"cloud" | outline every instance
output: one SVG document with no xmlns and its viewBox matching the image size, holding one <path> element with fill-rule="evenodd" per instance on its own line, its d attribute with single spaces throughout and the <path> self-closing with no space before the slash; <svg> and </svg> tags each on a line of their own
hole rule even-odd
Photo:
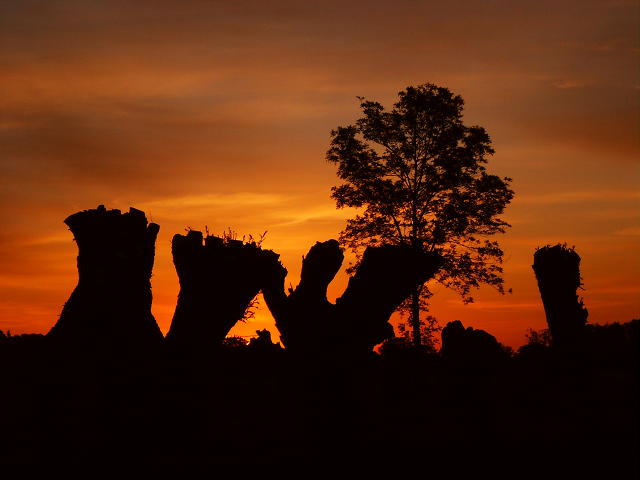
<svg viewBox="0 0 640 480">
<path fill-rule="evenodd" d="M 532 194 L 519 195 L 515 198 L 518 203 L 543 205 L 552 204 L 575 203 L 579 203 L 587 201 L 600 200 L 631 200 L 640 199 L 640 192 L 636 191 L 597 190 L 592 190 L 588 191 L 584 191 L 562 192 L 546 193 L 534 195 Z"/>
<path fill-rule="evenodd" d="M 640 227 L 629 227 L 627 228 L 621 229 L 613 232 L 614 235 L 625 236 L 640 236 Z"/>
<path fill-rule="evenodd" d="M 559 89 L 571 89 L 584 87 L 590 84 L 584 81 L 572 80 L 561 80 L 553 82 L 553 86 Z"/>
<path fill-rule="evenodd" d="M 291 198 L 280 194 L 272 194 L 244 192 L 230 194 L 209 194 L 195 195 L 180 197 L 167 197 L 162 199 L 149 201 L 141 203 L 140 207 L 144 209 L 159 209 L 161 213 L 178 209 L 205 207 L 209 208 L 228 207 L 246 208 L 249 207 L 273 207 L 280 206 Z"/>
<path fill-rule="evenodd" d="M 468 304 L 464 307 L 470 309 L 491 311 L 514 310 L 525 310 L 538 309 L 542 307 L 542 302 L 511 302 L 507 300 L 499 301 L 491 301 L 483 300 Z M 452 300 L 448 302 L 452 305 L 459 305 L 460 301 Z"/>
<path fill-rule="evenodd" d="M 321 220 L 332 221 L 344 220 L 354 214 L 350 209 L 336 209 L 328 199 L 305 196 L 250 192 L 240 192 L 228 194 L 211 194 L 193 195 L 181 197 L 169 197 L 138 203 L 137 208 L 141 209 L 158 221 L 180 221 L 184 219 L 186 211 L 191 217 L 214 218 L 218 222 L 235 220 L 239 223 L 261 224 L 268 228 L 294 227 L 308 222 Z"/>
</svg>

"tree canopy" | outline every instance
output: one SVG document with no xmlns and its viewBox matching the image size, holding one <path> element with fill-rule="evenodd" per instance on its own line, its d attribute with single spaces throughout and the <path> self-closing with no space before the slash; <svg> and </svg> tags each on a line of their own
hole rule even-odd
<svg viewBox="0 0 640 480">
<path fill-rule="evenodd" d="M 398 93 L 398 100 L 389 112 L 380 103 L 359 97 L 362 116 L 353 124 L 331 130 L 331 143 L 325 158 L 337 166 L 337 175 L 344 183 L 331 189 L 338 208 L 353 207 L 360 209 L 359 213 L 348 221 L 339 238 L 343 244 L 359 254 L 366 245 L 385 243 L 417 245 L 429 251 L 436 251 L 446 259 L 435 279 L 441 284 L 458 292 L 465 303 L 472 302 L 472 290 L 483 284 L 489 285 L 504 293 L 502 262 L 503 252 L 498 242 L 488 237 L 505 231 L 510 225 L 499 217 L 515 193 L 510 188 L 511 179 L 487 173 L 486 166 L 489 157 L 494 153 L 489 135 L 482 126 L 465 126 L 462 119 L 464 100 L 447 89 L 431 84 L 423 84 L 416 87 L 410 86 Z M 419 315 L 419 307 L 425 308 L 431 292 L 426 284 L 414 296 L 412 302 L 412 316 Z"/>
</svg>

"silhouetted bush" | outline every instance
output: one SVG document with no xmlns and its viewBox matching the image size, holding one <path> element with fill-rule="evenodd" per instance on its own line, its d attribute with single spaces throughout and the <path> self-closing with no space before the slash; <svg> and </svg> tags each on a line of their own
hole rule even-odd
<svg viewBox="0 0 640 480">
<path fill-rule="evenodd" d="M 491 335 L 483 330 L 470 327 L 464 328 L 463 323 L 457 320 L 447 324 L 442 331 L 442 347 L 440 352 L 443 358 L 451 366 L 477 369 L 494 368 L 510 357 L 511 353 Z"/>
</svg>

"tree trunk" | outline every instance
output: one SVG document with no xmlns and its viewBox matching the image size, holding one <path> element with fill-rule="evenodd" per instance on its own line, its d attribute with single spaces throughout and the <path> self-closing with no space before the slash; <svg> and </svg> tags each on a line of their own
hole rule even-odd
<svg viewBox="0 0 640 480">
<path fill-rule="evenodd" d="M 419 347 L 421 344 L 420 319 L 420 298 L 421 286 L 419 286 L 412 292 L 411 299 L 411 308 L 410 323 L 412 330 L 412 339 L 414 346 Z"/>
</svg>

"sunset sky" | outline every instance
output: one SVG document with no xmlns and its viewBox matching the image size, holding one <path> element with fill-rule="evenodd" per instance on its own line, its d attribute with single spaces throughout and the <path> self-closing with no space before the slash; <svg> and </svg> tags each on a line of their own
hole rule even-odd
<svg viewBox="0 0 640 480">
<path fill-rule="evenodd" d="M 496 151 L 489 164 L 490 172 L 513 178 L 514 199 L 504 217 L 513 227 L 498 239 L 505 250 L 505 282 L 514 293 L 502 296 L 487 287 L 476 294 L 476 303 L 465 306 L 455 294 L 437 286 L 431 309 L 442 325 L 456 319 L 494 334 L 500 342 L 516 347 L 524 343 L 527 328 L 544 328 L 544 315 L 531 265 L 535 247 L 565 241 L 582 255 L 583 297 L 593 323 L 625 321 L 640 317 L 640 172 L 639 47 L 640 2 L 620 0 L 453 1 L 238 1 L 12 0 L 0 2 L 0 328 L 15 333 L 48 332 L 77 281 L 74 238 L 62 222 L 69 214 L 103 204 L 108 208 L 137 207 L 160 226 L 153 279 L 154 314 L 163 332 L 168 330 L 179 289 L 170 253 L 170 237 L 191 228 L 220 233 L 230 227 L 241 235 L 268 232 L 263 246 L 278 251 L 290 273 L 286 283 L 297 284 L 302 256 L 315 241 L 336 238 L 353 212 L 336 209 L 329 189 L 338 183 L 334 166 L 324 161 L 332 127 L 353 123 L 360 113 L 357 95 L 391 106 L 403 88 L 428 82 L 447 87 L 465 99 L 465 123 L 486 127 Z M 254 320 L 232 331 L 247 336 L 262 327 L 278 334 L 264 305 Z M 347 277 L 343 269 L 330 288 L 331 301 L 343 291 Z"/>
</svg>

